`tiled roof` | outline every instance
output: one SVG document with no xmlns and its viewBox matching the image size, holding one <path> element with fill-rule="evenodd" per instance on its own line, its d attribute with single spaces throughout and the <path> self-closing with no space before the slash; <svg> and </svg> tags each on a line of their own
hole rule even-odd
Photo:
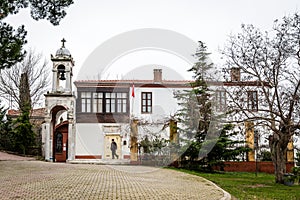
<svg viewBox="0 0 300 200">
<path fill-rule="evenodd" d="M 162 80 L 162 82 L 155 82 L 152 80 L 78 80 L 73 83 L 78 87 L 81 87 L 92 86 L 96 87 L 102 85 L 125 85 L 129 86 L 133 84 L 137 87 L 141 86 L 142 85 L 146 85 L 151 84 L 152 86 L 156 84 L 159 85 L 168 85 L 177 86 L 175 85 L 181 86 L 185 85 L 189 87 L 190 86 L 189 84 L 195 81 L 193 80 Z M 227 86 L 264 86 L 271 87 L 267 82 L 253 81 L 208 81 L 207 83 L 212 86 L 222 86 L 220 85 Z"/>
<path fill-rule="evenodd" d="M 31 110 L 30 115 L 30 116 L 35 117 L 44 117 L 45 108 L 39 108 Z M 20 114 L 20 110 L 18 110 L 10 109 L 9 111 L 8 109 L 7 115 L 10 116 L 19 116 Z"/>
<path fill-rule="evenodd" d="M 125 87 L 129 88 L 133 83 L 135 87 L 174 87 L 172 88 L 190 87 L 190 83 L 193 81 L 187 80 L 162 80 L 162 82 L 154 82 L 154 80 L 78 80 L 74 82 L 74 83 L 77 88 L 84 87 L 82 88 L 91 87 L 118 87 Z"/>
<path fill-rule="evenodd" d="M 73 83 L 147 83 L 155 83 L 154 80 L 77 80 Z M 171 83 L 176 84 L 176 83 L 180 84 L 193 82 L 193 80 L 162 80 L 162 82 L 158 82 L 162 84 L 167 83 Z"/>
</svg>

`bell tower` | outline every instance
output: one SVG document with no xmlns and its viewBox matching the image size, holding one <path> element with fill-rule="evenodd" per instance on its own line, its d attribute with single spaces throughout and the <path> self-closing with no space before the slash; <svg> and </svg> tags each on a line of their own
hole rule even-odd
<svg viewBox="0 0 300 200">
<path fill-rule="evenodd" d="M 57 50 L 55 56 L 51 55 L 52 67 L 52 87 L 50 92 L 49 90 L 45 96 L 45 121 L 42 136 L 45 160 L 55 162 L 67 162 L 75 159 L 75 97 L 72 90 L 72 77 L 73 75 L 72 70 L 74 66 L 74 62 L 70 52 L 65 46 L 66 40 L 62 39 L 62 46 Z"/>
<path fill-rule="evenodd" d="M 65 44 L 66 40 L 62 38 L 61 43 L 62 41 L 62 46 L 56 52 L 55 56 L 51 55 L 51 60 L 53 63 L 53 67 L 52 71 L 53 75 L 52 88 L 52 92 L 54 93 L 58 92 L 59 93 L 71 93 L 72 91 L 72 78 L 73 74 L 72 73 L 72 69 L 74 65 L 74 62 L 69 50 L 65 48 Z"/>
</svg>

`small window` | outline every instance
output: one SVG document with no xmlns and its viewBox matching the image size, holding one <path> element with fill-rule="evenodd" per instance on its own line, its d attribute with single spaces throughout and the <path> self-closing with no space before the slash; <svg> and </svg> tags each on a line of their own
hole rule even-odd
<svg viewBox="0 0 300 200">
<path fill-rule="evenodd" d="M 216 91 L 216 111 L 222 112 L 220 111 L 225 111 L 226 107 L 226 92 L 222 90 L 218 91 Z"/>
<path fill-rule="evenodd" d="M 114 113 L 115 111 L 116 98 L 114 97 L 116 96 L 115 93 L 105 93 L 105 112 L 108 113 Z"/>
<path fill-rule="evenodd" d="M 144 113 L 152 113 L 152 93 L 150 92 L 142 92 L 141 107 L 141 112 Z"/>
<path fill-rule="evenodd" d="M 247 98 L 248 96 L 247 104 L 248 104 L 247 106 L 249 110 L 254 111 L 258 111 L 258 98 L 257 91 L 247 91 Z"/>
<path fill-rule="evenodd" d="M 127 111 L 127 93 L 117 93 L 117 106 L 116 104 L 117 108 L 116 109 L 118 113 L 126 113 Z"/>
<path fill-rule="evenodd" d="M 84 112 L 91 112 L 91 92 L 82 92 L 81 95 L 81 111 Z"/>
<path fill-rule="evenodd" d="M 94 113 L 102 113 L 103 111 L 103 93 L 93 93 L 93 104 L 92 108 L 94 109 L 92 109 Z"/>
</svg>

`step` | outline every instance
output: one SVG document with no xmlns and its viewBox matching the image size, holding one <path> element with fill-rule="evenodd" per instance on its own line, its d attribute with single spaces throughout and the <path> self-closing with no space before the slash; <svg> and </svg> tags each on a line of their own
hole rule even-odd
<svg viewBox="0 0 300 200">
<path fill-rule="evenodd" d="M 74 159 L 76 160 L 67 161 L 68 163 L 75 164 L 95 164 L 112 165 L 126 165 L 130 164 L 130 160 L 128 159 Z"/>
</svg>

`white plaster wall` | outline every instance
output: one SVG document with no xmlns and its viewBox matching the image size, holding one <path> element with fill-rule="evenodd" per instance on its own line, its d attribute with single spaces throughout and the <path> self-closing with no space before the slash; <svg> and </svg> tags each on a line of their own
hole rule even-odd
<svg viewBox="0 0 300 200">
<path fill-rule="evenodd" d="M 95 123 L 77 123 L 76 126 L 76 130 L 75 155 L 101 155 L 103 159 L 104 157 L 104 144 L 105 134 L 103 131 L 103 126 L 111 126 L 109 125 L 116 126 L 121 126 L 121 130 L 120 134 L 121 138 L 121 147 L 120 147 L 122 152 L 121 155 L 130 155 L 130 133 L 129 124 L 123 124 Z M 126 140 L 126 145 L 122 145 L 124 140 Z"/>
<path fill-rule="evenodd" d="M 184 89 L 170 88 L 135 88 L 135 97 L 130 97 L 130 111 L 132 116 L 137 118 L 139 119 L 143 119 L 152 122 L 160 121 L 171 116 L 175 114 L 178 109 L 178 104 L 177 99 L 174 98 L 174 92 L 179 90 L 183 90 Z M 142 114 L 141 111 L 141 93 L 144 92 L 152 92 L 152 113 L 146 114 Z"/>
<path fill-rule="evenodd" d="M 93 123 L 77 123 L 76 126 L 76 138 L 75 145 L 76 143 L 75 151 L 75 155 L 102 155 L 103 157 L 104 151 L 104 137 L 103 132 L 101 126 L 101 124 Z"/>
</svg>

